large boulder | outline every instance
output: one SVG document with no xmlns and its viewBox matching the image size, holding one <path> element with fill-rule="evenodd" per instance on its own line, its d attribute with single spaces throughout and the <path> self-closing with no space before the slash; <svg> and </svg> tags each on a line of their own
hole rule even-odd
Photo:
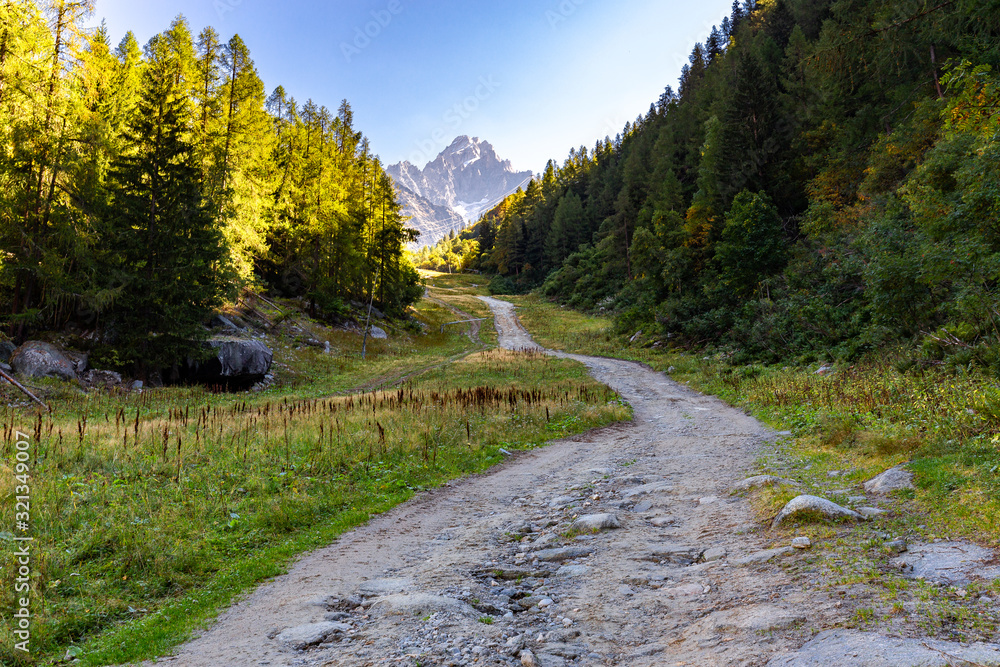
<svg viewBox="0 0 1000 667">
<path fill-rule="evenodd" d="M 15 350 L 10 360 L 10 364 L 18 375 L 28 378 L 56 378 L 64 380 L 76 380 L 76 364 L 63 352 L 51 344 L 37 341 L 30 341 Z"/>
<path fill-rule="evenodd" d="M 257 340 L 231 337 L 216 337 L 209 340 L 204 344 L 214 352 L 207 360 L 197 362 L 190 359 L 188 364 L 192 380 L 205 384 L 234 385 L 252 385 L 264 379 L 271 367 L 274 353 L 263 343 Z"/>
</svg>

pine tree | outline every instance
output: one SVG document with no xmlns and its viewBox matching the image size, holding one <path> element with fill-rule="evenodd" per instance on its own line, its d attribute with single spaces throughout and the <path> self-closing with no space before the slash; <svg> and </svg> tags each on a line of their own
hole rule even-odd
<svg viewBox="0 0 1000 667">
<path fill-rule="evenodd" d="M 104 261 L 122 284 L 122 294 L 108 314 L 122 353 L 143 375 L 181 361 L 205 334 L 202 323 L 223 300 L 225 288 L 219 268 L 224 256 L 222 237 L 204 203 L 201 178 L 189 132 L 189 102 L 180 77 L 181 64 L 162 37 L 155 37 L 147 48 L 149 60 L 143 79 L 143 88 L 138 106 L 128 125 L 128 150 L 114 163 L 107 214 L 111 233 Z"/>
<path fill-rule="evenodd" d="M 726 216 L 726 223 L 722 233 L 722 239 L 716 248 L 715 259 L 721 269 L 717 289 L 726 297 L 749 298 L 765 278 L 781 270 L 786 259 L 785 241 L 781 220 L 769 198 L 763 192 L 754 194 L 744 190 L 734 200 L 732 208 Z"/>
</svg>

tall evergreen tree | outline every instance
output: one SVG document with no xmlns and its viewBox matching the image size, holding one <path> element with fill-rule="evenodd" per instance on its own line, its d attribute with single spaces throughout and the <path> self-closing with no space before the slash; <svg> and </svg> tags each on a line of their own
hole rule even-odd
<svg viewBox="0 0 1000 667">
<path fill-rule="evenodd" d="M 162 37 L 155 37 L 147 48 L 149 61 L 143 79 L 143 87 L 136 114 L 132 116 L 127 132 L 128 148 L 113 166 L 107 217 L 110 222 L 110 236 L 104 260 L 122 287 L 121 295 L 108 314 L 123 354 L 143 374 L 179 362 L 205 334 L 202 323 L 222 302 L 226 288 L 219 268 L 224 258 L 223 238 L 204 202 L 201 177 L 189 131 L 190 104 L 180 76 L 182 64 Z"/>
</svg>

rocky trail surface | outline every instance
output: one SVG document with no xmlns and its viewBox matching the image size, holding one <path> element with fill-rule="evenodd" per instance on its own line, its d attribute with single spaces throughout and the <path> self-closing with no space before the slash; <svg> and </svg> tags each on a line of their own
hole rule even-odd
<svg viewBox="0 0 1000 667">
<path fill-rule="evenodd" d="M 595 377 L 614 388 L 633 406 L 635 421 L 570 438 L 516 456 L 489 472 L 419 496 L 299 560 L 286 575 L 276 578 L 221 615 L 217 623 L 165 661 L 178 666 L 277 665 L 325 666 L 410 665 L 557 666 L 568 665 L 1000 665 L 998 647 L 888 638 L 847 630 L 820 631 L 846 621 L 852 612 L 842 601 L 802 588 L 780 564 L 807 557 L 786 543 L 775 549 L 770 528 L 755 521 L 747 500 L 729 491 L 751 474 L 754 460 L 776 435 L 743 413 L 636 363 L 560 354 L 583 362 Z M 514 349 L 539 349 L 517 321 L 511 304 L 486 298 L 494 312 L 502 346 Z"/>
</svg>

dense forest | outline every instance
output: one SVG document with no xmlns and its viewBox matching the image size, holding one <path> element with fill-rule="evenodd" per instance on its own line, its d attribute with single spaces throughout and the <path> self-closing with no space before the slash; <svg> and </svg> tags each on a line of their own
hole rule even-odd
<svg viewBox="0 0 1000 667">
<path fill-rule="evenodd" d="M 203 323 L 213 310 L 247 290 L 269 289 L 307 299 L 314 314 L 336 316 L 350 300 L 372 297 L 389 313 L 399 313 L 422 294 L 417 274 L 403 251 L 415 234 L 405 228 L 392 184 L 361 132 L 357 131 L 347 101 L 334 113 L 310 100 L 300 105 L 279 86 L 268 96 L 245 43 L 237 35 L 224 42 L 212 27 L 194 36 L 183 16 L 141 48 L 130 32 L 113 48 L 107 29 L 86 30 L 93 0 L 1 0 L 0 11 L 0 311 L 11 337 L 19 341 L 39 329 L 58 329 L 72 322 L 100 332 L 100 340 L 121 366 L 166 364 L 205 333 Z"/>
<path fill-rule="evenodd" d="M 900 341 L 920 343 L 924 362 L 977 363 L 1000 370 L 1000 314 L 997 303 L 1000 263 L 1000 3 L 994 1 L 750 0 L 736 4 L 704 44 L 695 44 L 676 91 L 670 89 L 616 138 L 573 150 L 561 167 L 550 162 L 544 174 L 483 217 L 474 227 L 425 254 L 451 263 L 502 274 L 509 290 L 534 288 L 579 309 L 613 313 L 622 334 L 641 330 L 678 346 L 730 348 L 739 360 L 849 358 Z M 477 255 L 461 258 L 457 253 L 463 240 L 478 242 Z"/>
</svg>

